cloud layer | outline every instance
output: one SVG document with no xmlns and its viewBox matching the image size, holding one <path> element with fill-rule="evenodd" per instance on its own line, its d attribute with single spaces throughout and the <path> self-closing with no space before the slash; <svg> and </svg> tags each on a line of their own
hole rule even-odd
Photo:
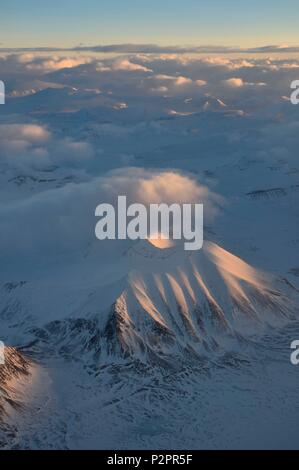
<svg viewBox="0 0 299 470">
<path fill-rule="evenodd" d="M 68 49 L 64 49 L 47 47 L 25 48 L 0 48 L 0 52 L 17 52 L 21 51 L 32 52 L 46 52 L 69 51 L 111 53 L 145 53 L 149 54 L 156 53 L 179 53 L 177 54 L 192 53 L 220 54 L 243 53 L 251 53 L 255 54 L 264 53 L 273 53 L 277 52 L 282 53 L 299 53 L 299 46 L 273 45 L 260 46 L 251 48 L 229 47 L 213 45 L 193 46 L 184 47 L 180 46 L 162 46 L 155 44 L 113 44 L 111 45 L 100 45 L 78 46 Z"/>
<path fill-rule="evenodd" d="M 6 102 L 0 122 L 0 162 L 1 264 L 12 270 L 11 276 L 20 276 L 30 258 L 30 267 L 55 265 L 61 258 L 66 266 L 88 255 L 94 242 L 95 208 L 101 202 L 116 202 L 117 195 L 127 195 L 129 202 L 155 203 L 190 202 L 204 203 L 205 220 L 214 227 L 231 204 L 260 188 L 264 180 L 269 187 L 297 187 L 298 107 L 290 104 L 291 82 L 298 79 L 299 59 L 292 52 L 273 55 L 270 48 L 254 55 L 230 54 L 225 50 L 217 54 L 208 48 L 201 54 L 194 54 L 192 50 L 182 53 L 177 49 L 157 48 L 122 46 L 119 54 L 102 54 L 91 50 L 52 52 L 46 50 L 3 52 L 0 56 L 1 77 L 6 85 Z M 96 245 L 95 251 L 103 260 L 109 251 L 107 247 Z M 222 198 L 216 194 L 225 195 L 229 205 L 222 206 Z M 277 180 L 281 171 L 285 180 Z M 218 210 L 220 217 L 212 218 Z"/>
</svg>

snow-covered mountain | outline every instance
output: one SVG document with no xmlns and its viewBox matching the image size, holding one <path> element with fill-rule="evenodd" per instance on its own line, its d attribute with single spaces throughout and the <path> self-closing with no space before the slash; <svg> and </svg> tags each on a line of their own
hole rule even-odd
<svg viewBox="0 0 299 470">
<path fill-rule="evenodd" d="M 240 259 L 214 244 L 207 242 L 203 250 L 194 255 L 182 253 L 174 248 L 162 250 L 170 253 L 161 257 L 157 248 L 143 246 L 143 250 L 134 251 L 135 256 L 148 256 L 142 267 L 129 274 L 125 288 L 115 302 L 111 311 L 104 335 L 108 335 L 107 348 L 109 353 L 116 352 L 138 357 L 143 361 L 168 359 L 173 362 L 184 356 L 197 357 L 219 347 L 223 347 L 233 339 L 241 339 L 242 335 L 249 335 L 268 325 L 292 316 L 292 305 L 287 295 L 273 287 L 269 279 Z"/>
<path fill-rule="evenodd" d="M 101 436 L 102 446 L 116 441 L 118 425 L 127 426 L 129 433 L 118 442 L 118 448 L 125 448 L 133 443 L 145 448 L 139 436 L 148 436 L 150 443 L 157 443 L 157 436 L 162 437 L 162 449 L 173 427 L 179 425 L 180 415 L 188 409 L 202 442 L 206 443 L 199 419 L 204 419 L 206 429 L 212 429 L 212 422 L 201 412 L 197 417 L 196 406 L 200 406 L 212 392 L 206 374 L 217 377 L 218 386 L 225 389 L 228 377 L 236 387 L 250 387 L 246 397 L 249 412 L 255 396 L 252 389 L 256 380 L 263 384 L 264 369 L 270 358 L 279 357 L 284 338 L 298 329 L 298 312 L 296 308 L 297 290 L 282 279 L 276 279 L 260 272 L 214 243 L 206 243 L 203 250 L 191 255 L 177 246 L 161 250 L 145 240 L 132 246 L 124 252 L 124 263 L 131 262 L 134 269 L 121 280 L 104 288 L 66 292 L 53 285 L 48 293 L 49 303 L 45 298 L 45 287 L 36 283 L 16 283 L 3 286 L 1 300 L 1 323 L 7 326 L 7 336 L 22 345 L 22 353 L 6 347 L 6 366 L 1 366 L 2 422 L 0 437 L 4 443 L 10 435 L 15 447 L 28 448 L 75 448 L 77 442 L 75 421 L 79 420 L 85 431 L 85 438 L 79 447 L 88 448 L 95 446 L 94 433 Z M 147 420 L 146 416 L 153 416 L 157 407 L 162 406 L 161 419 L 171 416 L 171 425 L 164 436 L 161 428 L 154 423 L 153 434 L 140 428 L 140 419 Z M 193 428 L 184 436 L 182 445 L 199 446 Z M 110 424 L 104 435 L 100 433 L 97 415 Z M 276 384 L 277 366 L 267 371 L 267 379 Z M 277 385 L 271 402 L 279 401 L 281 385 Z M 230 399 L 235 401 L 236 412 L 241 412 L 237 391 Z M 215 389 L 212 401 L 219 407 L 222 399 Z M 225 404 L 217 419 L 224 420 L 229 408 Z M 37 434 L 42 427 L 45 433 L 36 441 Z M 244 369 L 251 371 L 244 382 Z M 47 321 L 51 313 L 59 319 Z M 84 414 L 75 412 L 79 407 L 85 410 Z M 33 418 L 36 411 L 40 417 L 38 422 Z M 280 374 L 286 372 L 282 364 Z M 293 380 L 289 374 L 284 380 Z M 68 400 L 71 392 L 72 405 Z M 38 309 L 44 309 L 42 316 Z"/>
<path fill-rule="evenodd" d="M 30 362 L 18 351 L 14 348 L 9 347 L 5 347 L 4 352 L 5 363 L 0 365 L 0 421 L 13 409 L 17 409 L 22 408 L 23 405 L 21 395 L 19 392 L 21 383 L 24 383 L 24 377 L 28 377 L 30 374 Z"/>
<path fill-rule="evenodd" d="M 0 365 L 0 448 L 136 448 L 197 448 L 298 447 L 298 369 L 290 364 L 290 343 L 299 337 L 298 304 L 299 272 L 298 249 L 298 109 L 288 99 L 290 81 L 298 78 L 298 59 L 232 58 L 142 55 L 105 59 L 97 56 L 63 60 L 17 54 L 0 58 L 1 72 L 7 84 L 7 102 L 0 110 L 0 340 L 6 344 L 6 366 Z M 179 243 L 167 248 L 152 240 L 133 242 L 126 240 L 96 241 L 94 209 L 101 202 L 114 202 L 119 194 L 127 194 L 129 202 L 204 202 L 204 250 L 194 253 L 184 251 Z"/>
<path fill-rule="evenodd" d="M 244 339 L 256 334 L 264 334 L 268 326 L 282 325 L 296 317 L 295 299 L 298 291 L 286 281 L 276 279 L 260 272 L 214 243 L 206 242 L 203 250 L 195 253 L 185 252 L 180 245 L 164 249 L 158 248 L 148 241 L 140 241 L 125 251 L 122 262 L 125 266 L 131 265 L 130 271 L 117 282 L 97 288 L 67 293 L 57 285 L 52 285 L 49 301 L 43 315 L 39 314 L 39 308 L 43 308 L 46 293 L 43 285 L 38 283 L 5 284 L 2 289 L 1 314 L 2 321 L 7 323 L 12 338 L 23 338 L 22 346 L 30 352 L 55 350 L 71 357 L 88 351 L 98 363 L 117 361 L 127 358 L 145 363 L 169 361 L 175 363 L 209 354 L 213 351 L 229 349 Z M 68 306 L 67 297 L 71 300 Z"/>
</svg>

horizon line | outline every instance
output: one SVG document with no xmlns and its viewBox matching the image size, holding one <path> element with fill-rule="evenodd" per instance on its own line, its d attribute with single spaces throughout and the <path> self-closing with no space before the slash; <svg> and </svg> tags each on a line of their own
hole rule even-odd
<svg viewBox="0 0 299 470">
<path fill-rule="evenodd" d="M 170 53 L 220 53 L 224 54 L 231 53 L 284 53 L 288 52 L 295 53 L 299 53 L 299 46 L 275 45 L 268 45 L 245 48 L 233 46 L 201 45 L 203 46 L 163 46 L 158 44 L 144 43 L 115 43 L 117 44 L 99 45 L 80 45 L 72 47 L 54 47 L 48 46 L 26 47 L 0 47 L 0 52 L 61 52 L 65 51 L 70 52 L 91 52 L 114 53 Z"/>
</svg>

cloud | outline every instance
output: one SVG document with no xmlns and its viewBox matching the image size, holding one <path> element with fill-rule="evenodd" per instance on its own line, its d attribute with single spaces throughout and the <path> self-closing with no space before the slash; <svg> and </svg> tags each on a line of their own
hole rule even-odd
<svg viewBox="0 0 299 470">
<path fill-rule="evenodd" d="M 225 80 L 225 83 L 230 86 L 240 88 L 238 87 L 243 87 L 245 83 L 244 82 L 241 78 L 232 78 Z"/>
<path fill-rule="evenodd" d="M 173 87 L 184 88 L 184 89 L 188 86 L 190 89 L 190 85 L 196 85 L 198 88 L 207 84 L 207 82 L 203 80 L 196 80 L 194 81 L 190 78 L 182 75 L 174 76 L 169 75 L 165 74 L 158 74 L 153 77 L 154 80 L 158 82 L 168 82 L 167 85 Z M 156 87 L 151 89 L 165 91 L 169 90 L 168 89 L 168 88 L 161 84 L 161 85 Z"/>
<path fill-rule="evenodd" d="M 43 74 L 59 70 L 72 68 L 91 63 L 93 59 L 85 55 L 70 56 L 60 55 L 49 51 L 49 52 L 41 54 L 37 52 L 22 52 L 18 51 L 13 53 L 0 57 L 0 61 L 4 62 L 5 68 L 9 70 L 12 68 L 21 70 L 25 75 L 38 73 Z"/>
<path fill-rule="evenodd" d="M 105 52 L 109 53 L 113 52 L 128 53 L 162 53 L 173 54 L 180 53 L 178 54 L 187 53 L 228 53 L 263 53 L 267 52 L 272 53 L 278 52 L 283 53 L 287 52 L 294 53 L 299 52 L 299 46 L 290 47 L 286 45 L 272 45 L 250 48 L 227 47 L 223 46 L 215 45 L 191 46 L 190 47 L 172 46 L 161 46 L 153 44 L 114 44 L 116 45 L 96 46 L 89 46 L 73 48 L 73 50 L 81 50 L 99 52 Z"/>
<path fill-rule="evenodd" d="M 180 46 L 176 45 L 172 46 L 163 46 L 155 44 L 132 44 L 127 44 L 98 45 L 82 46 L 77 46 L 70 48 L 44 47 L 26 48 L 0 48 L 0 52 L 4 53 L 9 52 L 13 53 L 28 52 L 37 52 L 41 53 L 50 52 L 76 51 L 81 52 L 121 53 L 134 53 L 153 54 L 157 53 L 162 54 L 184 54 L 188 53 L 193 54 L 195 53 L 210 54 L 251 53 L 257 54 L 270 53 L 299 53 L 299 46 L 277 45 L 268 45 L 249 48 L 245 48 L 216 45 L 188 46 Z"/>
<path fill-rule="evenodd" d="M 117 59 L 113 65 L 113 70 L 120 71 L 131 71 L 129 72 L 135 71 L 148 72 L 152 72 L 152 70 L 139 64 L 134 63 L 132 62 L 128 59 Z"/>
<path fill-rule="evenodd" d="M 297 79 L 299 60 L 285 56 L 272 57 L 252 57 L 203 55 L 156 52 L 152 54 L 140 53 L 98 59 L 97 55 L 90 56 L 60 55 L 56 53 L 27 51 L 21 54 L 7 54 L 5 58 L 0 59 L 1 73 L 7 86 L 7 98 L 11 112 L 16 114 L 24 109 L 29 113 L 70 112 L 75 113 L 87 108 L 89 113 L 98 108 L 97 118 L 100 122 L 104 115 L 112 126 L 121 128 L 124 118 L 129 122 L 138 122 L 151 118 L 167 116 L 169 110 L 174 110 L 173 116 L 183 117 L 199 111 L 217 108 L 217 99 L 227 104 L 225 112 L 233 110 L 247 113 L 260 104 L 264 107 L 280 101 L 280 97 L 287 95 L 290 82 Z M 209 102 L 206 106 L 207 94 L 215 100 L 214 106 Z M 68 64 L 72 68 L 59 68 L 66 66 L 70 57 L 73 62 Z M 260 97 L 261 93 L 257 90 L 263 90 L 263 101 Z M 126 107 L 118 105 L 126 102 Z M 118 111 L 111 115 L 110 110 Z M 92 90 L 99 90 L 96 95 Z M 175 99 L 183 101 L 170 102 Z M 190 99 L 189 104 L 183 100 Z M 34 71 L 30 66 L 37 67 Z"/>
<path fill-rule="evenodd" d="M 0 136 L 1 140 L 25 140 L 31 143 L 39 143 L 37 144 L 43 143 L 49 140 L 50 136 L 50 132 L 44 127 L 39 125 L 33 124 L 0 124 Z"/>
<path fill-rule="evenodd" d="M 196 79 L 198 80 L 195 80 L 196 85 L 200 87 L 207 85 L 207 82 L 204 80 Z"/>
<path fill-rule="evenodd" d="M 190 175 L 171 170 L 160 171 L 158 170 L 147 170 L 133 167 L 124 169 L 114 170 L 101 179 L 101 187 L 104 193 L 104 197 L 110 200 L 115 200 L 119 194 L 127 195 L 129 203 L 138 202 L 147 205 L 153 203 L 165 203 L 169 204 L 176 203 L 196 203 L 203 202 L 207 207 L 207 213 L 214 214 L 216 206 L 221 202 L 221 198 L 212 192 L 205 186 L 200 185 L 196 179 Z"/>
<path fill-rule="evenodd" d="M 111 63 L 107 62 L 103 63 L 104 62 L 99 62 L 96 67 L 96 70 L 99 72 L 125 71 L 132 72 L 152 72 L 152 70 L 144 66 L 137 63 L 132 62 L 129 58 L 123 58 L 121 57 L 116 59 Z"/>
<path fill-rule="evenodd" d="M 150 89 L 151 92 L 160 94 L 162 93 L 166 93 L 168 92 L 168 88 L 165 86 L 161 86 L 163 85 L 151 88 Z"/>
<path fill-rule="evenodd" d="M 164 74 L 159 74 L 154 77 L 154 78 L 159 81 L 167 81 L 179 86 L 188 84 L 192 83 L 192 80 L 190 78 L 182 76 L 172 76 Z"/>
<path fill-rule="evenodd" d="M 78 184 L 69 184 L 63 187 L 43 192 L 27 199 L 0 206 L 0 215 L 2 222 L 0 237 L 1 252 L 11 260 L 21 262 L 24 257 L 30 257 L 32 265 L 40 262 L 47 264 L 52 263 L 53 259 L 73 253 L 83 254 L 90 244 L 96 242 L 94 237 L 95 217 L 95 209 L 99 203 L 112 203 L 116 207 L 118 195 L 126 195 L 128 204 L 137 202 L 146 205 L 153 203 L 203 203 L 205 208 L 205 219 L 214 217 L 218 209 L 219 205 L 223 203 L 222 199 L 190 176 L 171 170 L 145 170 L 132 167 L 124 169 L 112 171 L 103 176 L 94 178 L 89 182 Z M 97 251 L 105 253 L 107 246 L 97 243 Z M 19 227 L 22 227 L 22 235 L 20 236 Z"/>
<path fill-rule="evenodd" d="M 208 66 L 213 67 L 222 67 L 229 70 L 238 70 L 244 68 L 253 68 L 255 65 L 255 60 L 241 59 L 232 59 L 227 57 L 219 56 L 211 56 L 209 57 L 204 57 L 200 59 L 202 63 Z"/>
<path fill-rule="evenodd" d="M 47 72 L 70 68 L 77 67 L 81 65 L 90 63 L 91 59 L 87 57 L 66 57 L 62 58 L 58 56 L 54 56 L 51 58 L 27 58 L 24 62 L 24 56 L 23 53 L 20 57 L 20 61 L 21 63 L 25 62 L 27 70 Z"/>
<path fill-rule="evenodd" d="M 15 260 L 25 252 L 35 252 L 47 262 L 52 254 L 81 252 L 87 246 L 94 228 L 94 208 L 98 203 L 115 201 L 118 194 L 127 194 L 129 201 L 154 202 L 203 201 L 208 217 L 216 212 L 220 204 L 216 196 L 187 173 L 172 170 L 144 170 L 127 167 L 133 165 L 189 169 L 201 179 L 204 174 L 215 187 L 222 176 L 220 169 L 230 158 L 243 168 L 243 157 L 255 155 L 256 159 L 273 158 L 271 165 L 281 164 L 277 161 L 297 150 L 298 130 L 294 124 L 298 119 L 298 110 L 280 97 L 289 95 L 291 79 L 297 79 L 299 60 L 287 56 L 243 58 L 233 55 L 224 57 L 155 52 L 151 54 L 141 53 L 118 57 L 91 57 L 70 63 L 71 68 L 63 68 L 71 57 L 49 52 L 27 52 L 21 55 L 14 53 L 0 58 L 1 75 L 7 86 L 7 124 L 0 124 L 1 196 L 1 219 L 6 227 L 3 231 L 3 254 L 8 247 Z M 273 126 L 268 134 L 260 129 L 260 121 L 266 122 L 270 115 Z M 25 175 L 28 179 L 19 186 L 14 180 Z M 21 239 L 18 228 L 27 224 Z M 31 182 L 31 178 L 38 178 L 47 183 Z M 108 171 L 119 166 L 122 170 Z M 248 132 L 248 121 L 252 131 Z M 292 167 L 296 168 L 295 158 Z"/>
<path fill-rule="evenodd" d="M 179 86 L 188 84 L 192 83 L 192 80 L 189 78 L 182 76 L 178 76 L 180 77 L 175 78 L 175 84 Z"/>
<path fill-rule="evenodd" d="M 240 78 L 234 78 L 235 77 L 225 80 L 225 83 L 229 86 L 235 88 L 240 88 L 246 86 L 266 86 L 266 83 L 264 82 L 244 82 L 244 80 Z"/>
<path fill-rule="evenodd" d="M 36 56 L 34 53 L 22 53 L 18 55 L 17 56 L 17 61 L 22 64 L 30 63 L 31 62 L 35 60 Z"/>
<path fill-rule="evenodd" d="M 70 138 L 61 138 L 55 137 L 46 127 L 35 124 L 2 124 L 0 127 L 0 138 L 1 142 L 0 155 L 0 161 L 4 162 L 10 167 L 26 169 L 34 168 L 38 168 L 42 169 L 52 165 L 76 166 L 93 157 L 94 151 L 90 143 L 78 141 Z"/>
</svg>

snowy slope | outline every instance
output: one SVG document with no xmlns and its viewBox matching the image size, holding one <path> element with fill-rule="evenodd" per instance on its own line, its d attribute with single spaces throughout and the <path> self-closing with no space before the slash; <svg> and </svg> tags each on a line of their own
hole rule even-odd
<svg viewBox="0 0 299 470">
<path fill-rule="evenodd" d="M 99 364 L 115 362 L 128 358 L 146 363 L 169 361 L 174 365 L 188 359 L 192 360 L 216 351 L 223 351 L 238 348 L 243 338 L 266 333 L 267 327 L 280 326 L 296 318 L 296 304 L 297 290 L 288 282 L 275 279 L 255 269 L 240 259 L 213 243 L 206 242 L 203 250 L 195 253 L 185 252 L 181 245 L 161 250 L 147 241 L 140 241 L 125 251 L 122 261 L 124 266 L 131 266 L 127 274 L 113 284 L 76 290 L 70 285 L 69 291 L 54 283 L 49 292 L 49 283 L 27 283 L 5 284 L 2 289 L 1 318 L 10 340 L 25 347 L 29 352 L 43 355 L 57 353 L 67 357 L 77 357 L 84 352 Z"/>
</svg>

